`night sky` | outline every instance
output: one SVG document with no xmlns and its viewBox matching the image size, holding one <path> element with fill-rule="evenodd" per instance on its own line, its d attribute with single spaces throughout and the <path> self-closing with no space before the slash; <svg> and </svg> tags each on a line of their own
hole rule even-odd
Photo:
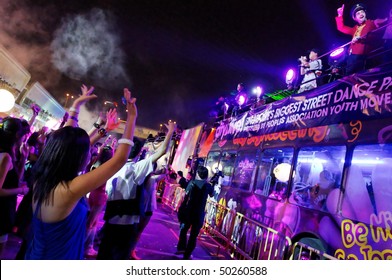
<svg viewBox="0 0 392 280">
<path fill-rule="evenodd" d="M 170 119 L 177 121 L 182 128 L 188 128 L 208 120 L 209 112 L 219 96 L 229 96 L 236 88 L 237 83 L 244 82 L 249 89 L 260 84 L 266 93 L 286 88 L 284 77 L 288 67 L 296 67 L 298 58 L 312 48 L 319 48 L 322 54 L 348 42 L 352 38 L 337 31 L 335 25 L 336 9 L 345 3 L 345 23 L 350 26 L 355 24 L 349 15 L 350 8 L 358 1 L 307 0 L 287 1 L 280 0 L 262 1 L 237 0 L 233 1 L 149 0 L 75 1 L 67 0 L 57 1 L 35 0 L 0 0 L 0 42 L 32 75 L 32 81 L 39 81 L 60 103 L 64 104 L 66 92 L 78 93 L 81 84 L 94 85 L 99 99 L 87 105 L 90 111 L 100 110 L 105 100 L 120 102 L 123 87 L 129 87 L 136 98 L 139 110 L 138 125 L 158 129 L 160 124 Z M 392 5 L 392 0 L 361 1 L 368 6 L 368 18 L 385 18 Z"/>
</svg>

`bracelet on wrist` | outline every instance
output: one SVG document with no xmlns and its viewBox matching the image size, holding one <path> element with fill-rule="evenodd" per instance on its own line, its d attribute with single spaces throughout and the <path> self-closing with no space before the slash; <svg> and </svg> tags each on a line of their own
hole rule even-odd
<svg viewBox="0 0 392 280">
<path fill-rule="evenodd" d="M 132 140 L 124 138 L 119 139 L 117 142 L 119 144 L 123 144 L 130 145 L 132 147 L 134 146 L 134 142 Z"/>
<path fill-rule="evenodd" d="M 106 129 L 102 128 L 101 128 L 98 130 L 98 134 L 102 137 L 103 137 L 107 136 L 107 132 Z"/>
<path fill-rule="evenodd" d="M 73 108 L 75 107 L 70 107 L 69 110 L 71 112 L 79 113 L 79 109 Z"/>
<path fill-rule="evenodd" d="M 68 117 L 72 120 L 75 120 L 73 121 L 78 122 L 78 118 L 74 116 L 73 116 Z"/>
</svg>

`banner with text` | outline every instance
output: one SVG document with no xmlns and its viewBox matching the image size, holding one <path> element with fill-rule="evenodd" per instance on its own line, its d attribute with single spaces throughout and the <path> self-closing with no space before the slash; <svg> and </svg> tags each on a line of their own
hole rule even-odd
<svg viewBox="0 0 392 280">
<path fill-rule="evenodd" d="M 215 137 L 214 141 L 231 140 L 235 138 L 255 136 L 279 132 L 282 131 L 341 123 L 345 123 L 356 120 L 367 120 L 388 117 L 392 117 L 392 69 L 378 69 L 365 73 L 348 76 L 329 84 L 324 85 L 307 93 L 293 95 L 284 99 L 261 107 L 255 110 L 247 112 L 237 117 L 233 118 L 228 122 L 222 122 L 216 131 Z"/>
</svg>

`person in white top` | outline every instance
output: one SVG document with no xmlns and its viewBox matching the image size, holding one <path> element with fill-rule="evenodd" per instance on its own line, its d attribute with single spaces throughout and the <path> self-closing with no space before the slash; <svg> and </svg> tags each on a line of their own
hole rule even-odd
<svg viewBox="0 0 392 280">
<path fill-rule="evenodd" d="M 138 225 L 141 216 L 144 215 L 143 202 L 143 184 L 147 176 L 153 172 L 153 164 L 165 153 L 171 138 L 176 128 L 176 124 L 170 121 L 166 126 L 168 130 L 165 139 L 156 152 L 147 158 L 137 162 L 133 162 L 140 152 L 142 148 L 142 143 L 134 138 L 135 145 L 130 153 L 128 162 L 113 176 L 107 181 L 106 188 L 108 195 L 108 199 L 104 217 L 105 223 L 102 230 L 103 235 L 98 252 L 97 259 L 109 260 L 113 259 L 122 260 L 128 259 L 137 241 Z"/>
<path fill-rule="evenodd" d="M 318 78 L 321 74 L 322 68 L 322 63 L 321 59 L 318 58 L 318 53 L 320 52 L 316 49 L 312 49 L 310 52 L 309 57 L 309 61 L 304 56 L 299 59 L 301 63 L 301 65 L 300 69 L 301 75 L 304 75 L 302 82 L 298 91 L 298 93 L 299 93 L 313 89 L 317 87 L 317 76 Z"/>
</svg>

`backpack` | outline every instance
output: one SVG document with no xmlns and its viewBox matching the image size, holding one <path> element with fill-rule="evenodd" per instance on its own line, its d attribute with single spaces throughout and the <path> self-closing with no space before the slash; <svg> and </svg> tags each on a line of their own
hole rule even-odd
<svg viewBox="0 0 392 280">
<path fill-rule="evenodd" d="M 103 219 L 107 221 L 116 216 L 120 216 L 127 215 L 131 216 L 133 215 L 144 216 L 144 188 L 146 183 L 150 176 L 147 176 L 142 184 L 136 186 L 136 194 L 135 198 L 131 199 L 109 200 L 107 201 L 106 206 L 105 213 Z"/>
</svg>

